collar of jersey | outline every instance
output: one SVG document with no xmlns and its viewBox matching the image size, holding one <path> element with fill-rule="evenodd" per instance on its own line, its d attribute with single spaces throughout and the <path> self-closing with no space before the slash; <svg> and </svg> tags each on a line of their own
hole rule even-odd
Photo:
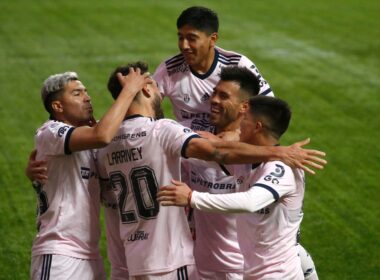
<svg viewBox="0 0 380 280">
<path fill-rule="evenodd" d="M 128 116 L 123 120 L 135 119 L 134 118 L 144 117 L 144 116 L 139 114 L 136 114 Z"/>
<path fill-rule="evenodd" d="M 215 48 L 214 47 L 215 53 L 214 60 L 210 68 L 206 73 L 202 74 L 200 74 L 192 70 L 191 67 L 189 67 L 192 74 L 200 79 L 205 79 L 209 77 L 212 74 L 216 67 L 219 57 L 219 53 L 217 49 Z"/>
</svg>

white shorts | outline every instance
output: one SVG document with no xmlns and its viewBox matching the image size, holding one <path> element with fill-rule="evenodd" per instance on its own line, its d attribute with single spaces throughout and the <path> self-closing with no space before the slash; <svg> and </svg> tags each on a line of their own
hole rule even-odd
<svg viewBox="0 0 380 280">
<path fill-rule="evenodd" d="M 198 274 L 198 272 L 195 265 L 188 265 L 179 268 L 173 271 L 169 272 L 154 274 L 135 276 L 130 276 L 129 280 L 199 280 L 200 278 Z"/>
<path fill-rule="evenodd" d="M 43 255 L 33 256 L 31 262 L 31 267 L 30 276 L 32 280 L 41 280 L 39 279 L 47 280 L 51 279 L 58 280 L 70 279 L 71 280 L 106 280 L 106 275 L 104 270 L 103 263 L 101 259 L 95 260 L 81 259 L 60 255 L 56 255 L 49 254 Z"/>
<path fill-rule="evenodd" d="M 208 271 L 202 270 L 197 271 L 199 272 L 200 279 L 205 280 L 216 280 L 214 279 L 221 280 L 243 280 L 243 272 L 241 273 L 222 272 Z"/>
</svg>

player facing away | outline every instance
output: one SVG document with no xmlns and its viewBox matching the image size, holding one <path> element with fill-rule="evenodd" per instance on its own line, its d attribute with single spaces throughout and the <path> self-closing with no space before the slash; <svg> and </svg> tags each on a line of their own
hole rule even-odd
<svg viewBox="0 0 380 280">
<path fill-rule="evenodd" d="M 37 221 L 38 232 L 33 242 L 30 279 L 106 279 L 98 246 L 100 234 L 99 217 L 100 199 L 100 190 L 93 155 L 93 149 L 102 147 L 109 143 L 117 130 L 127 109 L 135 95 L 144 85 L 150 81 L 147 74 L 140 75 L 140 70 L 131 70 L 130 75 L 124 77 L 119 75 L 120 82 L 125 85 L 119 97 L 96 125 L 93 121 L 93 110 L 90 98 L 84 85 L 79 81 L 76 73 L 69 72 L 53 75 L 46 79 L 41 91 L 41 96 L 44 105 L 51 118 L 38 129 L 35 138 L 38 161 L 44 160 L 47 164 L 47 180 L 42 184 L 34 184 L 39 202 Z"/>
<path fill-rule="evenodd" d="M 161 96 L 157 85 L 153 83 L 145 87 L 134 99 L 119 130 L 113 139 L 111 144 L 100 150 L 98 155 L 99 175 L 104 181 L 108 180 L 113 189 L 118 200 L 120 224 L 120 234 L 124 244 L 126 258 L 130 279 L 185 279 L 198 279 L 192 254 L 192 241 L 184 211 L 180 209 L 170 208 L 161 208 L 155 199 L 159 186 L 170 183 L 171 178 L 180 178 L 180 157 L 192 157 L 224 163 L 265 161 L 279 159 L 285 160 L 294 166 L 303 166 L 309 160 L 313 161 L 312 165 L 321 168 L 325 161 L 319 157 L 325 154 L 318 151 L 302 149 L 300 142 L 289 147 L 258 147 L 236 142 L 211 142 L 200 137 L 189 129 L 170 119 L 154 119 L 163 115 L 160 108 Z M 111 75 L 109 82 L 109 88 L 114 98 L 118 95 L 120 88 L 119 82 Z M 130 66 L 136 66 L 142 69 L 148 69 L 140 63 L 120 67 L 115 71 L 127 74 Z"/>
<path fill-rule="evenodd" d="M 233 165 L 233 172 L 236 179 L 236 184 L 240 184 L 241 192 L 229 194 L 212 194 L 193 191 L 181 182 L 173 181 L 174 185 L 163 187 L 158 194 L 158 199 L 162 205 L 175 205 L 184 206 L 188 204 L 193 207 L 202 211 L 210 211 L 224 213 L 242 213 L 237 216 L 238 239 L 244 258 L 244 279 L 271 279 L 275 280 L 292 279 L 302 280 L 304 277 L 297 248 L 297 233 L 303 217 L 302 207 L 304 194 L 304 172 L 297 168 L 292 168 L 285 163 L 280 161 L 270 162 L 252 165 Z M 291 117 L 291 113 L 287 103 L 277 98 L 261 96 L 257 96 L 250 99 L 249 104 L 249 112 L 241 123 L 241 141 L 257 145 L 278 145 L 280 137 L 287 129 Z"/>
<path fill-rule="evenodd" d="M 185 126 L 189 127 L 194 130 L 201 130 L 212 131 L 213 129 L 209 122 L 210 108 L 210 98 L 213 90 L 220 78 L 219 76 L 221 69 L 227 66 L 235 66 L 246 67 L 252 71 L 260 80 L 260 94 L 267 95 L 274 95 L 266 80 L 262 77 L 254 63 L 245 56 L 232 51 L 227 51 L 216 46 L 218 35 L 219 22 L 217 14 L 213 11 L 204 7 L 190 7 L 182 12 L 177 20 L 178 40 L 178 46 L 181 53 L 162 62 L 156 70 L 154 74 L 154 78 L 158 83 L 162 95 L 166 96 L 170 99 L 176 120 Z"/>
</svg>

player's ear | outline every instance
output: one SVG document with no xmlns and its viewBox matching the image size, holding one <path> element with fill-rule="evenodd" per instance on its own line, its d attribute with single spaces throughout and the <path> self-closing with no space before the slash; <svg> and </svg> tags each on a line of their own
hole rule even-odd
<svg viewBox="0 0 380 280">
<path fill-rule="evenodd" d="M 218 39 L 218 34 L 219 33 L 215 32 L 210 35 L 211 45 L 213 47 L 215 47 L 216 43 Z"/>
<path fill-rule="evenodd" d="M 56 101 L 52 101 L 51 106 L 54 112 L 58 112 L 61 113 L 63 112 L 63 108 L 62 103 L 58 100 L 54 100 Z"/>
<path fill-rule="evenodd" d="M 143 93 L 145 97 L 149 98 L 151 97 L 153 93 L 151 88 L 150 88 L 149 84 L 148 84 L 144 86 L 142 90 L 142 94 Z"/>
<path fill-rule="evenodd" d="M 243 100 L 240 105 L 240 113 L 246 114 L 247 112 L 248 114 L 249 109 L 249 105 L 248 100 Z"/>
</svg>

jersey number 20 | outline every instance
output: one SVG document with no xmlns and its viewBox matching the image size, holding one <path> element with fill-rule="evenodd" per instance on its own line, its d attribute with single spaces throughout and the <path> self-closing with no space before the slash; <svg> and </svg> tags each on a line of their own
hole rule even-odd
<svg viewBox="0 0 380 280">
<path fill-rule="evenodd" d="M 113 189 L 119 190 L 118 201 L 119 210 L 122 223 L 133 223 L 137 222 L 137 217 L 133 205 L 127 205 L 127 200 L 131 194 L 132 195 L 137 207 L 138 216 L 144 219 L 154 219 L 157 215 L 159 211 L 159 204 L 156 199 L 158 187 L 157 181 L 155 175 L 154 170 L 147 166 L 133 168 L 129 173 L 129 181 L 121 171 L 118 171 L 110 173 L 110 181 Z"/>
</svg>

